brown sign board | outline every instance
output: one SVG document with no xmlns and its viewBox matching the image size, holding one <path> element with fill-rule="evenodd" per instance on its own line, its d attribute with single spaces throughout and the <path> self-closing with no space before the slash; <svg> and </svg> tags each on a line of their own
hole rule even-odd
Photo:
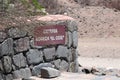
<svg viewBox="0 0 120 80">
<path fill-rule="evenodd" d="M 49 25 L 51 26 L 46 26 L 36 27 L 34 30 L 34 45 L 37 46 L 52 45 L 61 44 L 65 44 L 65 26 L 61 25 Z"/>
</svg>

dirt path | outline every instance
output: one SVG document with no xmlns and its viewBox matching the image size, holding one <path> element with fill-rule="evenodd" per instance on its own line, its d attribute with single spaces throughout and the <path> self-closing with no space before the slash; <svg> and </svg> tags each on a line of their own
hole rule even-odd
<svg viewBox="0 0 120 80">
<path fill-rule="evenodd" d="M 120 38 L 115 38 L 111 37 L 113 38 L 83 38 L 79 39 L 78 51 L 79 51 L 80 56 L 85 57 L 95 57 L 110 58 L 120 58 Z"/>
<path fill-rule="evenodd" d="M 102 68 L 105 69 L 103 68 L 110 69 L 116 69 L 120 70 L 120 59 L 106 58 L 96 58 L 84 57 L 80 57 L 78 58 L 79 64 L 80 64 L 84 67 L 88 67 L 92 68 L 93 67 L 98 68 Z"/>
</svg>

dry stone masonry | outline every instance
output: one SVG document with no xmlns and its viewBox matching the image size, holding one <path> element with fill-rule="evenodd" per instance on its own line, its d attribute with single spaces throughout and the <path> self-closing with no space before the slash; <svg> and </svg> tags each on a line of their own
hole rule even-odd
<svg viewBox="0 0 120 80">
<path fill-rule="evenodd" d="M 15 78 L 28 78 L 31 76 L 37 76 L 42 75 L 42 77 L 50 78 L 52 77 L 56 77 L 60 75 L 60 71 L 78 72 L 77 52 L 78 39 L 77 28 L 77 24 L 73 18 L 65 16 L 59 15 L 48 15 L 50 16 L 39 17 L 39 16 L 32 19 L 34 20 L 38 22 L 38 23 L 34 25 L 29 23 L 25 26 L 19 26 L 21 25 L 15 26 L 9 26 L 3 29 L 0 29 L 0 79 L 7 80 L 12 80 Z M 41 43 L 36 41 L 35 40 L 35 33 L 36 33 L 35 29 L 43 29 L 44 26 L 48 26 L 47 28 L 49 28 L 49 26 L 54 26 L 52 29 L 57 25 L 60 26 L 56 29 L 54 30 L 57 30 L 52 32 L 51 28 L 47 31 L 53 33 L 48 35 L 50 36 L 49 37 L 53 35 L 58 32 L 57 29 L 61 29 L 60 25 L 64 26 L 65 30 L 65 33 L 64 31 L 58 34 L 65 34 L 61 36 L 63 37 L 57 37 L 55 40 L 54 37 L 51 37 L 52 40 L 54 40 L 51 44 L 47 41 L 41 45 Z M 42 33 L 36 35 L 38 35 L 38 38 Z M 57 41 L 55 41 L 57 40 L 61 40 L 61 42 Z M 38 40 L 42 40 L 40 37 Z M 46 40 L 48 40 L 48 38 L 43 39 Z M 46 33 L 48 32 L 43 32 Z"/>
</svg>

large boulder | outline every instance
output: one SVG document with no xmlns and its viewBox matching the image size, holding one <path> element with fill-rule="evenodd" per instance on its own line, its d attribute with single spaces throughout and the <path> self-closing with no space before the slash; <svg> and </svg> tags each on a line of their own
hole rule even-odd
<svg viewBox="0 0 120 80">
<path fill-rule="evenodd" d="M 32 73 L 34 76 L 38 76 L 41 75 L 41 71 L 42 67 L 53 67 L 55 66 L 50 63 L 42 63 L 38 65 L 33 67 L 32 72 Z"/>
<path fill-rule="evenodd" d="M 41 77 L 44 78 L 54 78 L 60 76 L 60 71 L 50 67 L 43 67 L 41 70 Z"/>
</svg>

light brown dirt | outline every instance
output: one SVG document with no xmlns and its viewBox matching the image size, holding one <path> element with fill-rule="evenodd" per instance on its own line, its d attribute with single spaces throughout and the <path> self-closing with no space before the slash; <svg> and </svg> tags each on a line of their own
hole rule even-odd
<svg viewBox="0 0 120 80">
<path fill-rule="evenodd" d="M 57 5 L 57 7 L 51 8 L 54 6 L 49 5 L 49 7 L 48 11 L 52 14 L 62 14 L 70 16 L 76 19 L 77 23 L 78 23 L 79 39 L 79 44 L 78 48 L 79 52 L 80 55 L 85 57 L 105 57 L 118 58 L 120 57 L 119 53 L 120 53 L 120 33 L 120 12 L 119 10 L 115 10 L 118 9 L 115 7 L 119 7 L 119 0 L 105 0 L 107 1 L 101 0 L 61 0 L 54 0 L 54 1 Z M 50 0 L 48 0 L 49 2 L 47 3 L 50 3 Z M 83 6 L 84 4 L 84 8 Z M 87 6 L 88 5 L 90 6 Z"/>
<path fill-rule="evenodd" d="M 113 38 L 87 38 L 79 39 L 78 51 L 79 51 L 80 56 L 85 57 L 95 57 L 110 58 L 120 58 L 120 53 L 119 55 L 120 51 L 120 38 L 116 38 L 112 37 Z"/>
</svg>

